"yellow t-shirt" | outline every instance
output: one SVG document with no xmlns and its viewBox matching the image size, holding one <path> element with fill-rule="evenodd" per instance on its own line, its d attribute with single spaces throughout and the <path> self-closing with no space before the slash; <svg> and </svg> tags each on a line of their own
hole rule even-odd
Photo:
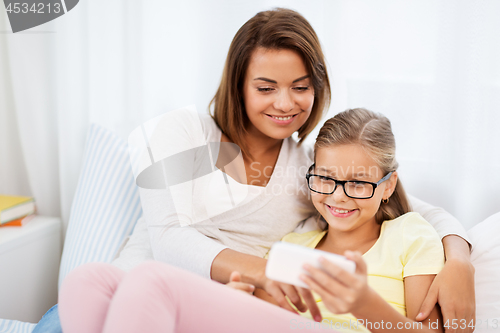
<svg viewBox="0 0 500 333">
<path fill-rule="evenodd" d="M 444 250 L 440 239 L 434 228 L 417 213 L 412 212 L 403 215 L 393 220 L 383 222 L 378 240 L 363 256 L 368 268 L 368 285 L 405 317 L 406 313 L 403 279 L 408 276 L 418 275 L 437 274 L 444 265 Z M 328 310 L 318 295 L 314 293 L 317 302 L 324 319 L 331 327 L 341 331 L 368 331 L 361 325 L 355 325 L 357 319 L 350 314 L 336 315 Z M 311 248 L 315 248 L 327 231 L 312 231 L 303 234 L 291 233 L 285 236 L 282 241 L 301 245 Z M 313 319 L 308 311 L 302 315 Z"/>
</svg>

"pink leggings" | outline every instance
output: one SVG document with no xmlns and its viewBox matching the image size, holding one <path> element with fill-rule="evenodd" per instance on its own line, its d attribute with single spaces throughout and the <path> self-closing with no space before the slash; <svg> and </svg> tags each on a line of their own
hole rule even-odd
<svg viewBox="0 0 500 333">
<path fill-rule="evenodd" d="M 150 333 L 161 332 L 216 332 L 221 333 L 228 332 L 292 332 L 303 331 L 310 332 L 325 331 L 325 326 L 287 311 L 249 295 L 192 273 L 164 263 L 149 260 L 127 273 L 110 264 L 100 263 L 91 263 L 79 267 L 69 274 L 62 284 L 59 296 L 59 312 L 62 328 L 65 333 L 122 332 L 146 332 Z"/>
</svg>

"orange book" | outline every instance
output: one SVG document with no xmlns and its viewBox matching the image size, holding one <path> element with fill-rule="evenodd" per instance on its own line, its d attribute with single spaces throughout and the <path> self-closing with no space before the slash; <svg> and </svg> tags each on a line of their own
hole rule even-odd
<svg viewBox="0 0 500 333">
<path fill-rule="evenodd" d="M 30 220 L 34 218 L 35 214 L 31 214 L 20 218 L 0 225 L 0 229 L 1 227 L 14 226 L 22 226 L 29 222 Z"/>
</svg>

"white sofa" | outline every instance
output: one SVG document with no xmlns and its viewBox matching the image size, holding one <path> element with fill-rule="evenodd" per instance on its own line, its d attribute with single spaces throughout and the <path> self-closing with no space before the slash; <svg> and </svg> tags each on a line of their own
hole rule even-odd
<svg viewBox="0 0 500 333">
<path fill-rule="evenodd" d="M 89 130 L 86 145 L 84 161 L 71 211 L 60 268 L 59 285 L 70 271 L 87 262 L 113 262 L 120 267 L 128 270 L 145 259 L 152 257 L 151 249 L 146 246 L 148 237 L 144 219 L 139 219 L 142 213 L 138 192 L 134 179 L 130 162 L 127 142 L 101 126 L 93 124 Z M 471 229 L 469 235 L 474 245 L 472 255 L 472 260 L 476 269 L 476 296 L 478 325 L 476 332 L 485 332 L 491 330 L 496 320 L 500 331 L 500 212 Z M 0 318 L 0 333 L 29 333 L 34 329 L 35 324 Z M 127 240 L 135 226 L 138 229 L 133 238 Z"/>
</svg>

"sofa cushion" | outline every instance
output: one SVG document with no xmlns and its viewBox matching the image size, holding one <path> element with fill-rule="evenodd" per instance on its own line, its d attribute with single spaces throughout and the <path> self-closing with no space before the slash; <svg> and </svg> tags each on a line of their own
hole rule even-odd
<svg viewBox="0 0 500 333">
<path fill-rule="evenodd" d="M 498 330 L 500 323 L 500 213 L 498 213 L 478 224 L 468 231 L 473 247 L 471 254 L 471 261 L 475 268 L 476 302 L 476 317 L 477 319 L 475 332 L 490 332 L 495 326 Z"/>
<path fill-rule="evenodd" d="M 138 191 L 133 174 L 130 160 L 137 160 L 133 151 L 129 160 L 129 148 L 127 142 L 102 126 L 95 124 L 91 124 L 87 137 L 82 169 L 80 174 L 76 192 L 71 208 L 68 228 L 66 233 L 59 275 L 59 286 L 70 271 L 85 263 L 92 262 L 111 262 L 124 239 L 130 234 L 142 212 Z"/>
</svg>

